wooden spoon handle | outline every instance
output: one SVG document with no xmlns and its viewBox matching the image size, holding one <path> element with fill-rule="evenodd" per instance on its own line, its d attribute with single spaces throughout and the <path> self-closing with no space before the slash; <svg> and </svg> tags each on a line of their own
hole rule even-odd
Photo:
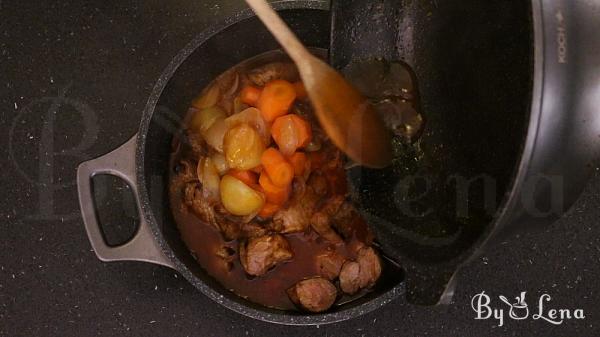
<svg viewBox="0 0 600 337">
<path fill-rule="evenodd" d="M 311 55 L 287 25 L 271 7 L 266 0 L 246 0 L 246 2 L 282 46 L 292 59 L 299 66 L 307 62 Z"/>
</svg>

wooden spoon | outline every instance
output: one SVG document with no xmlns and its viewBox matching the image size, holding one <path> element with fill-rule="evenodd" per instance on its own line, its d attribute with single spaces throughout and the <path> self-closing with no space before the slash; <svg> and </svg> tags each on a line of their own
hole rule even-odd
<svg viewBox="0 0 600 337">
<path fill-rule="evenodd" d="M 299 72 L 323 129 L 336 145 L 353 160 L 362 165 L 374 168 L 382 168 L 390 164 L 392 157 L 392 150 L 390 134 L 377 114 L 367 100 L 349 83 L 336 71 L 324 62 L 311 54 L 302 44 L 295 35 L 265 0 L 245 0 L 248 4 L 281 45 L 298 67 Z"/>
</svg>

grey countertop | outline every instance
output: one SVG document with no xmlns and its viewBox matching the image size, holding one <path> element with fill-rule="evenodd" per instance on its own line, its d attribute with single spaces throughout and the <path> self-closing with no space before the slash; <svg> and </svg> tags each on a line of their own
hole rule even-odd
<svg viewBox="0 0 600 337">
<path fill-rule="evenodd" d="M 96 1 L 0 1 L 0 108 L 2 172 L 0 178 L 3 196 L 0 200 L 0 336 L 248 336 L 600 336 L 600 310 L 596 304 L 599 295 L 600 257 L 600 175 L 596 173 L 583 195 L 568 215 L 542 233 L 510 238 L 467 266 L 459 278 L 456 295 L 451 305 L 433 308 L 415 307 L 400 299 L 357 319 L 327 326 L 305 327 L 277 326 L 243 317 L 213 303 L 172 270 L 144 263 L 101 263 L 90 248 L 80 217 L 75 183 L 75 170 L 78 163 L 108 152 L 124 142 L 136 132 L 143 107 L 158 76 L 179 50 L 196 35 L 218 18 L 242 7 L 241 1 L 125 1 L 116 4 Z M 586 319 L 570 319 L 557 326 L 541 319 L 519 321 L 506 318 L 501 328 L 494 319 L 476 320 L 470 298 L 483 291 L 493 296 L 499 309 L 498 294 L 513 298 L 525 290 L 532 312 L 537 313 L 539 296 L 545 292 L 553 298 L 543 309 L 583 309 Z M 116 202 L 110 197 L 103 202 L 110 206 Z"/>
</svg>

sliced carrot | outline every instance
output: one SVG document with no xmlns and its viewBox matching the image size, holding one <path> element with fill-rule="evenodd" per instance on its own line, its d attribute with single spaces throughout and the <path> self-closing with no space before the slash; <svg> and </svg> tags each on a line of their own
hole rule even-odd
<svg viewBox="0 0 600 337">
<path fill-rule="evenodd" d="M 296 176 L 304 176 L 310 169 L 310 162 L 306 154 L 301 152 L 297 152 L 288 158 L 288 159 L 294 168 L 295 177 Z"/>
<path fill-rule="evenodd" d="M 240 94 L 240 97 L 242 102 L 251 106 L 256 107 L 262 92 L 262 89 L 259 88 L 251 85 L 246 85 L 242 90 Z"/>
<path fill-rule="evenodd" d="M 288 117 L 290 115 L 288 115 L 277 118 L 271 127 L 271 134 L 277 145 L 279 149 L 284 155 L 289 156 L 293 154 L 297 150 L 299 146 L 297 129 L 292 119 Z"/>
<path fill-rule="evenodd" d="M 257 173 L 247 170 L 246 170 L 230 169 L 227 174 L 234 177 L 243 182 L 247 185 L 254 188 L 257 185 L 258 181 L 258 177 Z"/>
<path fill-rule="evenodd" d="M 271 179 L 267 173 L 263 171 L 259 179 L 259 183 L 262 188 L 263 193 L 265 194 L 267 203 L 282 205 L 286 203 L 291 193 L 291 184 L 286 185 L 285 187 L 281 187 L 274 184 Z"/>
<path fill-rule="evenodd" d="M 297 115 L 292 115 L 290 117 L 293 121 L 295 125 L 298 130 L 299 143 L 299 147 L 302 148 L 306 146 L 311 142 L 312 138 L 312 130 L 309 122 L 303 118 Z"/>
<path fill-rule="evenodd" d="M 295 114 L 290 114 L 277 118 L 271 127 L 271 131 L 273 138 L 284 155 L 292 155 L 298 148 L 302 148 L 309 144 L 312 138 L 312 131 L 309 123 L 301 117 Z"/>
<path fill-rule="evenodd" d="M 258 216 L 259 216 L 264 219 L 272 217 L 281 207 L 280 205 L 268 203 L 265 203 L 265 204 L 261 210 L 259 211 Z"/>
<path fill-rule="evenodd" d="M 298 82 L 293 83 L 296 93 L 298 99 L 303 99 L 307 97 L 307 92 L 305 87 L 302 81 L 298 81 Z"/>
<path fill-rule="evenodd" d="M 292 182 L 294 175 L 294 168 L 285 158 L 279 151 L 273 148 L 270 148 L 263 152 L 261 158 L 261 162 L 266 172 L 274 184 L 280 187 L 284 187 L 288 185 Z"/>
<path fill-rule="evenodd" d="M 285 157 L 276 149 L 272 147 L 270 147 L 264 151 L 261 157 L 261 163 L 264 169 L 266 169 L 268 165 L 269 166 L 285 161 Z"/>
<path fill-rule="evenodd" d="M 327 154 L 323 151 L 317 151 L 315 152 L 309 152 L 308 155 L 312 169 L 319 169 L 323 167 L 327 162 Z"/>
<path fill-rule="evenodd" d="M 267 122 L 271 122 L 277 118 L 288 113 L 288 112 L 296 98 L 296 92 L 294 87 L 291 83 L 284 80 L 274 80 L 267 83 L 264 88 L 257 103 L 257 107 L 261 112 L 264 118 Z"/>
</svg>

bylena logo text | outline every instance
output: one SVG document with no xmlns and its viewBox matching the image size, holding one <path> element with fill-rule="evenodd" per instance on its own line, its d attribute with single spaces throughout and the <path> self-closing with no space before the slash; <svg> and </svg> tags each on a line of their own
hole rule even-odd
<svg viewBox="0 0 600 337">
<path fill-rule="evenodd" d="M 495 319 L 499 327 L 504 326 L 505 317 L 505 313 L 508 313 L 508 318 L 515 320 L 524 320 L 530 318 L 534 320 L 542 320 L 555 325 L 560 325 L 566 320 L 575 319 L 582 320 L 586 318 L 583 309 L 561 309 L 551 308 L 550 303 L 552 299 L 550 295 L 546 294 L 542 294 L 537 301 L 537 308 L 529 307 L 526 301 L 526 292 L 521 292 L 520 296 L 515 297 L 514 304 L 504 296 L 500 295 L 497 303 L 492 303 L 491 297 L 483 291 L 474 296 L 471 301 L 471 305 L 476 314 L 475 319 L 480 320 Z M 495 307 L 499 303 L 502 307 Z"/>
</svg>

